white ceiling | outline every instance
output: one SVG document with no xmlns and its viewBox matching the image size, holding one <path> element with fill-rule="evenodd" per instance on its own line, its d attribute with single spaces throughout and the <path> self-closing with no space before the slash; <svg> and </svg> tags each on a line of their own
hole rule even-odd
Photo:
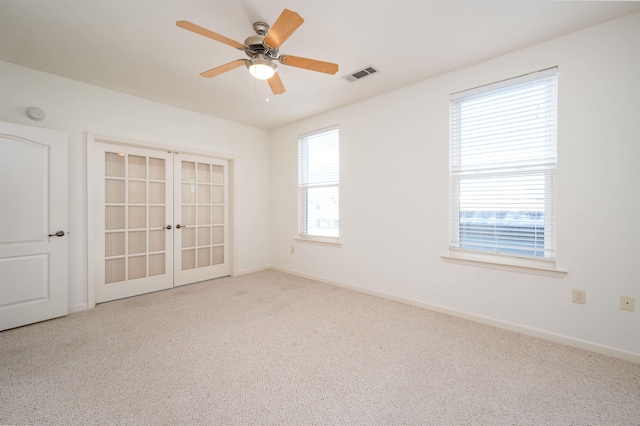
<svg viewBox="0 0 640 426">
<path fill-rule="evenodd" d="M 640 11 L 640 2 L 586 1 L 335 1 L 331 0 L 249 1 L 51 0 L 0 0 L 0 59 L 77 80 L 261 128 L 270 129 L 465 66 L 603 22 Z M 339 63 L 340 71 L 334 76 L 281 65 L 277 69 L 288 92 L 277 96 L 272 95 L 266 82 L 253 79 L 244 66 L 212 79 L 199 77 L 200 72 L 246 56 L 236 49 L 174 26 L 176 20 L 188 20 L 240 42 L 253 33 L 252 23 L 259 20 L 272 24 L 285 7 L 298 12 L 306 21 L 280 48 L 280 53 Z M 376 66 L 381 72 L 351 84 L 340 77 L 368 65 Z"/>
</svg>

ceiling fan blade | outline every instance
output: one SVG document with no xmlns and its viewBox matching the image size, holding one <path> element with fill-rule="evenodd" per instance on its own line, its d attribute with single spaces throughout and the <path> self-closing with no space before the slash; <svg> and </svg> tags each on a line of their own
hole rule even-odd
<svg viewBox="0 0 640 426">
<path fill-rule="evenodd" d="M 338 64 L 326 62 L 300 57 L 288 55 L 284 55 L 279 58 L 281 63 L 285 65 L 296 67 L 329 74 L 336 74 L 339 68 Z"/>
<path fill-rule="evenodd" d="M 238 59 L 240 60 L 233 61 L 228 63 L 200 73 L 200 76 L 207 78 L 211 78 L 219 75 L 226 72 L 245 65 L 245 59 Z"/>
<path fill-rule="evenodd" d="M 270 87 L 274 95 L 278 95 L 284 93 L 286 90 L 280 78 L 278 73 L 276 72 L 271 78 L 267 80 Z"/>
<path fill-rule="evenodd" d="M 279 48 L 304 21 L 299 14 L 285 8 L 268 32 L 263 41 L 263 43 L 272 48 L 275 49 Z"/>
<path fill-rule="evenodd" d="M 212 39 L 238 49 L 243 51 L 245 47 L 243 44 L 207 29 L 199 26 L 188 21 L 183 20 L 179 21 L 175 21 L 177 26 Z"/>
</svg>

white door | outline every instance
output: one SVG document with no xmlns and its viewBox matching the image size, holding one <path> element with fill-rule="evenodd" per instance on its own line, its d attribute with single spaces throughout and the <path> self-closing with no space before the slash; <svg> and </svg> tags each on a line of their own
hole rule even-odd
<svg viewBox="0 0 640 426">
<path fill-rule="evenodd" d="M 175 211 L 175 281 L 173 285 L 177 286 L 230 275 L 229 251 L 229 208 L 228 161 L 198 156 L 176 154 L 174 170 Z"/>
<path fill-rule="evenodd" d="M 99 303 L 229 275 L 230 271 L 229 246 L 229 180 L 228 161 L 200 156 L 186 155 L 157 150 L 97 142 L 95 146 L 95 248 L 95 302 Z"/>
<path fill-rule="evenodd" d="M 64 133 L 10 123 L 0 122 L 0 331 L 65 315 L 68 313 L 68 166 L 68 137 Z"/>
<path fill-rule="evenodd" d="M 171 153 L 160 151 L 102 143 L 95 143 L 95 182 L 96 218 L 95 251 L 97 262 L 95 269 L 95 300 L 99 303 L 173 287 L 173 237 L 172 232 L 173 208 L 173 159 Z"/>
</svg>

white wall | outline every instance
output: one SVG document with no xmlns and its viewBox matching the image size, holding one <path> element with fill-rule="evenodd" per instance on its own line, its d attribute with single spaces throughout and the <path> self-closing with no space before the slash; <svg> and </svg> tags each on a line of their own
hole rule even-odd
<svg viewBox="0 0 640 426">
<path fill-rule="evenodd" d="M 235 212 L 235 264 L 237 273 L 266 267 L 269 263 L 269 219 L 268 215 L 269 191 L 269 144 L 267 131 L 177 108 L 0 61 L 0 120 L 62 131 L 69 135 L 69 252 L 69 305 L 72 310 L 83 309 L 87 301 L 87 210 L 86 147 L 85 132 L 173 147 L 185 150 L 192 149 L 198 152 L 217 153 L 232 157 L 234 162 Z M 44 121 L 34 123 L 25 116 L 25 109 L 35 105 L 47 112 Z"/>
<path fill-rule="evenodd" d="M 619 297 L 632 295 L 640 305 L 640 15 L 636 14 L 465 68 L 272 131 L 271 136 L 271 263 L 273 267 L 465 316 L 490 323 L 640 361 L 640 306 L 632 313 L 619 310 Z M 558 205 L 557 266 L 568 271 L 564 279 L 444 263 L 440 256 L 448 253 L 448 94 L 553 66 L 559 66 Z M 339 124 L 341 149 L 341 248 L 294 242 L 297 230 L 297 135 L 335 124 Z M 572 303 L 572 288 L 586 290 L 586 305 Z M 353 84 L 376 84 L 374 76 Z"/>
</svg>

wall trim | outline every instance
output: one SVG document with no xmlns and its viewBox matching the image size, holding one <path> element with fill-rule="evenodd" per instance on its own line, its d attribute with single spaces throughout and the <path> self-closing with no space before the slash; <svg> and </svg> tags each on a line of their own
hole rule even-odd
<svg viewBox="0 0 640 426">
<path fill-rule="evenodd" d="M 240 276 L 262 271 L 271 269 L 273 268 L 269 265 L 265 265 L 257 267 L 240 270 L 236 270 L 234 274 L 230 275 L 233 276 Z"/>
<path fill-rule="evenodd" d="M 449 255 L 440 256 L 443 261 L 448 263 L 502 270 L 516 272 L 540 275 L 559 278 L 562 278 L 567 275 L 568 271 L 544 266 L 539 266 L 532 264 L 524 264 L 508 263 L 506 259 L 502 262 L 493 260 L 477 259 L 469 257 L 463 257 L 459 255 L 453 256 Z"/>
<path fill-rule="evenodd" d="M 68 314 L 72 314 L 80 312 L 86 311 L 88 308 L 86 303 L 77 305 L 69 306 L 68 307 Z"/>
<path fill-rule="evenodd" d="M 631 352 L 570 337 L 516 324 L 462 311 L 420 301 L 412 298 L 408 298 L 355 285 L 348 284 L 285 268 L 270 266 L 273 270 L 313 280 L 362 293 L 387 299 L 406 304 L 457 317 L 506 330 L 581 349 L 635 363 L 640 365 L 640 353 Z"/>
<path fill-rule="evenodd" d="M 227 160 L 235 160 L 235 156 L 227 153 L 215 151 L 211 151 L 195 148 L 185 147 L 187 146 L 180 147 L 152 142 L 144 140 L 133 139 L 107 135 L 90 132 L 86 132 L 86 135 L 90 137 L 93 143 L 105 143 L 114 145 L 118 145 L 163 151 L 168 151 L 181 154 L 201 156 Z"/>
</svg>

